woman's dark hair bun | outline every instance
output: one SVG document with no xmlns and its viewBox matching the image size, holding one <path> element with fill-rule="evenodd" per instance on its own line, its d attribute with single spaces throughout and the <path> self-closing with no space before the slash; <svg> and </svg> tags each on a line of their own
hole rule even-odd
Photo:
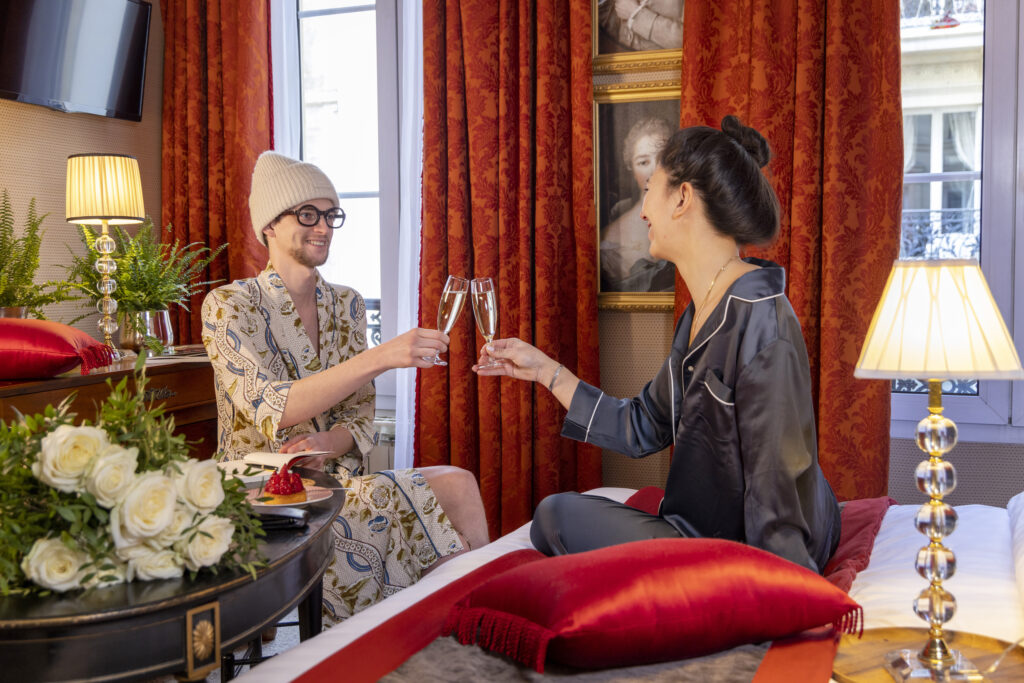
<svg viewBox="0 0 1024 683">
<path fill-rule="evenodd" d="M 728 115 L 722 119 L 721 131 L 737 142 L 751 157 L 761 169 L 771 161 L 771 151 L 768 141 L 756 130 L 743 124 L 735 115 Z"/>
</svg>

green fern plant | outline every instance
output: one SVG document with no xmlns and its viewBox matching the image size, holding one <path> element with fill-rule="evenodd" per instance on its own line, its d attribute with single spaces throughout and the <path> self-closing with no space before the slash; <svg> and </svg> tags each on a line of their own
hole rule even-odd
<svg viewBox="0 0 1024 683">
<path fill-rule="evenodd" d="M 161 242 L 151 220 L 147 218 L 133 238 L 120 226 L 114 226 L 111 236 L 117 245 L 113 257 L 117 267 L 112 276 L 118 286 L 110 296 L 118 303 L 118 311 L 131 312 L 166 310 L 174 303 L 188 310 L 188 301 L 192 296 L 201 292 L 206 285 L 214 284 L 222 280 L 199 280 L 206 267 L 227 247 L 226 243 L 213 250 L 196 242 L 183 245 L 176 239 L 173 243 Z M 71 264 L 68 268 L 68 279 L 74 287 L 96 302 L 103 297 L 98 289 L 101 277 L 93 265 L 101 255 L 96 249 L 95 244 L 100 232 L 86 225 L 80 225 L 81 237 L 86 249 L 85 257 L 71 253 Z M 165 230 L 172 231 L 169 224 Z"/>
<path fill-rule="evenodd" d="M 25 306 L 36 318 L 45 318 L 41 310 L 42 306 L 75 298 L 70 285 L 65 282 L 52 281 L 44 283 L 35 283 L 34 278 L 39 265 L 39 255 L 42 239 L 41 224 L 48 214 L 37 215 L 35 199 L 30 200 L 25 228 L 21 237 L 16 237 L 14 229 L 14 214 L 8 193 L 5 188 L 0 195 L 0 308 Z"/>
</svg>

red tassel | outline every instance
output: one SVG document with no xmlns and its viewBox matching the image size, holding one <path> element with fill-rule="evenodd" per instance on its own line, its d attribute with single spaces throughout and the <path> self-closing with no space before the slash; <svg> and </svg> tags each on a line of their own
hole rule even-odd
<svg viewBox="0 0 1024 683">
<path fill-rule="evenodd" d="M 859 639 L 862 637 L 864 628 L 863 609 L 859 606 L 842 615 L 833 625 L 840 632 L 852 635 L 856 633 Z"/>
<path fill-rule="evenodd" d="M 555 633 L 521 617 L 488 609 L 456 607 L 448 614 L 442 634 L 453 635 L 463 644 L 475 644 L 490 651 L 503 655 L 543 673 L 548 645 Z"/>
<path fill-rule="evenodd" d="M 77 350 L 77 354 L 82 359 L 81 370 L 81 374 L 86 374 L 93 369 L 106 366 L 112 364 L 114 360 L 113 352 L 111 348 L 103 344 L 95 344 Z"/>
</svg>

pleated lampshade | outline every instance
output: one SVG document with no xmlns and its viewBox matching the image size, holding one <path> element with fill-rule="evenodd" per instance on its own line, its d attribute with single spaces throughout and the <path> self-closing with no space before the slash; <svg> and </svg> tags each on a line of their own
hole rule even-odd
<svg viewBox="0 0 1024 683">
<path fill-rule="evenodd" d="M 144 222 L 145 214 L 138 159 L 127 155 L 107 154 L 76 154 L 68 157 L 66 184 L 66 222 L 78 224 L 100 224 L 105 220 L 110 224 L 132 224 Z"/>
<path fill-rule="evenodd" d="M 977 261 L 971 260 L 896 260 L 881 299 L 875 311 L 854 374 L 858 378 L 903 379 L 1021 379 L 1024 375 L 1016 349 Z"/>
</svg>

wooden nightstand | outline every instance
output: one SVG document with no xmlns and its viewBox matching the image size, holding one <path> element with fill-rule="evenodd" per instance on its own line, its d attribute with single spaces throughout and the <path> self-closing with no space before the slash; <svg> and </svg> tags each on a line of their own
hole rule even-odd
<svg viewBox="0 0 1024 683">
<path fill-rule="evenodd" d="M 887 653 L 906 648 L 916 653 L 924 646 L 927 636 L 927 628 L 883 628 L 865 630 L 862 639 L 848 635 L 843 636 L 833 666 L 833 678 L 840 683 L 893 683 L 894 679 L 884 668 L 884 659 Z M 985 670 L 1010 646 L 1008 642 L 976 634 L 948 631 L 946 635 L 946 641 L 950 648 L 961 651 L 978 669 Z M 1017 645 L 1004 659 L 995 673 L 986 675 L 984 680 L 997 681 L 1024 681 L 1024 649 Z"/>
<path fill-rule="evenodd" d="M 217 416 L 212 368 L 208 361 L 193 360 L 179 362 L 163 362 L 147 367 L 148 384 L 147 395 L 157 403 L 163 403 L 169 414 L 175 416 L 175 434 L 184 434 L 189 441 L 203 440 L 192 448 L 192 457 L 208 458 L 215 452 L 217 441 Z M 0 382 L 0 418 L 8 422 L 16 419 L 15 408 L 25 414 L 41 413 L 47 404 L 56 405 L 70 393 L 78 392 L 71 409 L 81 418 L 94 420 L 98 405 L 107 394 L 106 380 L 111 379 L 115 384 L 126 376 L 130 376 L 134 367 L 134 358 L 94 370 L 86 375 L 77 374 L 77 370 L 52 379 Z"/>
</svg>

